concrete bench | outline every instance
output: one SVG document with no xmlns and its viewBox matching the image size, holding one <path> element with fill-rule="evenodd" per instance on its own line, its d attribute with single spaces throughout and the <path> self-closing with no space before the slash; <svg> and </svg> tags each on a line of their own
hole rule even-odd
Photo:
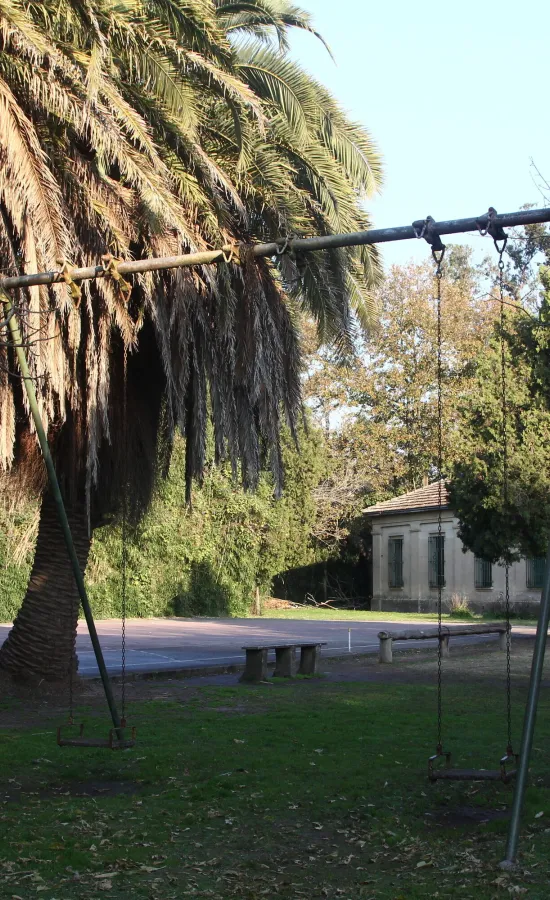
<svg viewBox="0 0 550 900">
<path fill-rule="evenodd" d="M 441 650 L 442 656 L 449 656 L 449 642 L 451 636 L 478 635 L 498 633 L 499 637 L 499 650 L 506 650 L 507 642 L 507 628 L 506 623 L 494 623 L 485 625 L 443 626 L 441 637 Z M 379 643 L 379 662 L 384 663 L 391 663 L 393 659 L 393 642 L 398 641 L 433 639 L 439 639 L 439 632 L 437 627 L 422 629 L 414 629 L 399 631 L 382 631 L 378 633 Z"/>
<path fill-rule="evenodd" d="M 321 646 L 326 646 L 326 642 L 306 643 L 299 642 L 290 644 L 245 646 L 246 658 L 245 669 L 240 679 L 241 682 L 256 683 L 267 680 L 268 675 L 267 671 L 268 661 L 268 650 L 275 650 L 275 669 L 273 673 L 273 677 L 291 678 L 296 672 L 296 649 L 300 647 L 300 661 L 297 674 L 302 675 L 316 675 L 318 660 Z"/>
</svg>

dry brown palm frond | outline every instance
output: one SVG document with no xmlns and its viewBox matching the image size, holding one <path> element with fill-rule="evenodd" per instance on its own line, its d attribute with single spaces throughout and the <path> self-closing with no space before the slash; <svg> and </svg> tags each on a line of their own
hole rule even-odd
<svg viewBox="0 0 550 900">
<path fill-rule="evenodd" d="M 70 233 L 64 208 L 63 198 L 58 185 L 49 168 L 34 126 L 23 113 L 8 85 L 0 79 L 0 197 L 6 205 L 9 215 L 19 219 L 23 208 L 26 216 L 32 219 L 38 247 L 51 268 L 57 258 L 68 256 L 71 244 Z"/>
</svg>

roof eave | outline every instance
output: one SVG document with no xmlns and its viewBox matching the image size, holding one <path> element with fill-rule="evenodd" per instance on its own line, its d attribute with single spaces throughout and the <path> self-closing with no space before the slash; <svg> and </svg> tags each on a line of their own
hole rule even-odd
<svg viewBox="0 0 550 900">
<path fill-rule="evenodd" d="M 430 506 L 408 507 L 374 510 L 367 510 L 365 515 L 372 516 L 390 515 L 408 513 L 431 512 L 438 512 L 440 508 L 443 512 L 452 508 L 446 503 L 440 507 L 438 506 Z"/>
</svg>

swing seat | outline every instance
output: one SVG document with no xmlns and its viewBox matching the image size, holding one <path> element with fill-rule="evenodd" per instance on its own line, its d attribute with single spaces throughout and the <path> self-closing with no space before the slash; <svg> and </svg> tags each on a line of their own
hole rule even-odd
<svg viewBox="0 0 550 900">
<path fill-rule="evenodd" d="M 437 753 L 428 760 L 428 778 L 433 783 L 441 780 L 454 781 L 499 781 L 508 785 L 515 777 L 519 758 L 518 754 L 508 753 L 500 759 L 500 766 L 499 770 L 455 768 L 451 767 L 451 753 Z M 434 767 L 434 762 L 440 758 L 445 755 L 446 765 L 440 768 Z M 515 764 L 515 769 L 507 769 L 506 766 L 511 763 Z"/>
<path fill-rule="evenodd" d="M 508 774 L 507 779 L 503 779 L 500 770 L 469 769 L 449 768 L 441 768 L 433 771 L 430 775 L 430 781 L 435 782 L 440 780 L 459 781 L 504 781 L 507 783 L 513 773 Z"/>
<path fill-rule="evenodd" d="M 75 736 L 69 736 L 63 732 L 63 728 L 60 725 L 57 730 L 57 746 L 64 747 L 101 748 L 115 750 L 128 749 L 135 746 L 136 740 L 136 731 L 135 726 L 131 728 L 130 738 L 119 738 L 116 729 L 110 729 L 108 739 L 88 738 L 84 736 L 84 725 L 83 723 L 78 726 L 69 724 L 66 728 L 77 728 L 79 733 Z M 122 732 L 128 729 L 122 728 L 118 730 Z"/>
</svg>

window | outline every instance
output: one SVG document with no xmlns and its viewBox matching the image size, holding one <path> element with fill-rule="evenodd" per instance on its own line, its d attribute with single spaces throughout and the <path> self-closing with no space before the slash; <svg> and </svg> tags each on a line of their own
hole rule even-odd
<svg viewBox="0 0 550 900">
<path fill-rule="evenodd" d="M 388 538 L 388 564 L 389 568 L 388 575 L 388 583 L 390 588 L 399 588 L 403 587 L 403 537 L 392 537 Z"/>
<path fill-rule="evenodd" d="M 546 561 L 544 557 L 538 557 L 534 558 L 530 558 L 526 560 L 527 572 L 526 583 L 527 581 L 527 588 L 538 589 L 542 589 L 543 585 L 545 570 L 545 565 Z"/>
<path fill-rule="evenodd" d="M 480 557 L 476 556 L 474 561 L 475 573 L 475 589 L 482 589 L 491 588 L 493 584 L 492 575 L 492 566 L 491 562 Z"/>
<path fill-rule="evenodd" d="M 435 588 L 445 586 L 445 561 L 444 546 L 445 540 L 444 535 L 429 535 L 429 586 Z"/>
</svg>

